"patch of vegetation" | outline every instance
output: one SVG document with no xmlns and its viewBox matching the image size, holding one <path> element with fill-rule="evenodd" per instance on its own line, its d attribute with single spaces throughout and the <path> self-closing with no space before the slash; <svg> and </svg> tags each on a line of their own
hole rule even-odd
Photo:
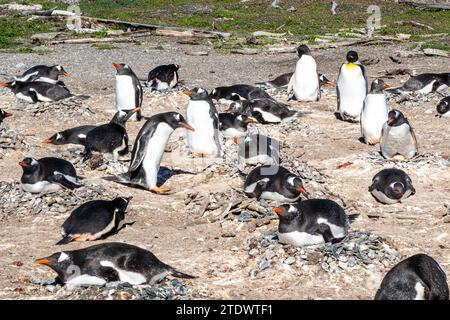
<svg viewBox="0 0 450 320">
<path fill-rule="evenodd" d="M 433 42 L 435 41 L 431 42 L 430 42 L 423 45 L 422 48 L 426 48 L 437 49 L 446 51 L 450 51 L 450 45 L 449 43 L 437 42 Z"/>
<path fill-rule="evenodd" d="M 106 44 L 101 43 L 97 44 L 93 44 L 92 47 L 97 49 L 100 50 L 109 50 L 120 49 L 118 48 L 120 47 L 109 44 Z"/>
</svg>

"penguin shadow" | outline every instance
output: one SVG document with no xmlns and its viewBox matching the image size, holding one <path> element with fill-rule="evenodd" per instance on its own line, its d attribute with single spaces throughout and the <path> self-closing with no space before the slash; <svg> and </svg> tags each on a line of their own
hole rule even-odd
<svg viewBox="0 0 450 320">
<path fill-rule="evenodd" d="M 100 240 L 104 240 L 109 237 L 117 234 L 122 230 L 126 228 L 128 226 L 133 226 L 136 222 L 137 221 L 132 221 L 123 224 L 120 229 L 116 230 L 113 231 L 107 234 L 106 234 L 100 238 Z"/>
<path fill-rule="evenodd" d="M 157 184 L 160 186 L 162 185 L 172 177 L 177 175 L 186 174 L 195 175 L 195 173 L 187 171 L 180 169 L 172 170 L 166 167 L 162 166 L 161 166 L 158 172 L 157 180 Z"/>
</svg>

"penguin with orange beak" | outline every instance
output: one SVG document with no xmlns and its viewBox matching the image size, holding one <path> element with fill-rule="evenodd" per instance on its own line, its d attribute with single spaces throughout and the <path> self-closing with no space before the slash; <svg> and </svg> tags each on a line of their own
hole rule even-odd
<svg viewBox="0 0 450 320">
<path fill-rule="evenodd" d="M 246 136 L 247 134 L 248 124 L 255 122 L 252 118 L 246 115 L 237 113 L 219 113 L 219 128 L 223 136 L 227 138 L 237 138 Z"/>
<path fill-rule="evenodd" d="M 142 107 L 143 95 L 143 91 L 139 79 L 128 64 L 124 64 L 112 63 L 113 67 L 116 69 L 115 84 L 115 99 L 116 107 L 117 111 L 123 110 L 125 112 L 129 110 Z M 142 117 L 141 111 L 139 111 L 130 119 L 140 121 Z"/>
<path fill-rule="evenodd" d="M 40 82 L 45 82 L 53 84 L 59 84 L 64 85 L 63 82 L 58 80 L 60 76 L 70 76 L 64 69 L 61 65 L 55 65 L 51 66 L 43 65 L 37 65 L 32 67 L 25 71 L 22 75 L 15 77 L 15 81 L 28 82 L 33 82 L 31 81 Z"/>
<path fill-rule="evenodd" d="M 12 114 L 4 111 L 5 110 L 0 109 L 0 125 L 1 125 L 4 119 L 8 117 L 12 116 Z"/>
</svg>

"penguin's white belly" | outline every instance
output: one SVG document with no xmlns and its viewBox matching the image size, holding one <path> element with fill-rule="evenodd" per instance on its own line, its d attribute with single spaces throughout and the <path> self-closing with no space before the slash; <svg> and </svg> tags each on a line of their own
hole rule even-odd
<svg viewBox="0 0 450 320">
<path fill-rule="evenodd" d="M 231 128 L 227 128 L 227 129 L 222 131 L 222 135 L 227 138 L 235 138 L 243 137 L 247 135 L 247 132 L 238 130 L 239 129 Z"/>
<path fill-rule="evenodd" d="M 416 296 L 415 296 L 414 300 L 425 300 L 425 287 L 419 282 L 417 282 L 414 288 L 416 292 Z"/>
<path fill-rule="evenodd" d="M 32 88 L 29 90 L 35 92 L 37 97 L 39 101 L 46 102 L 52 102 L 55 100 L 53 99 L 42 95 L 34 89 Z"/>
<path fill-rule="evenodd" d="M 367 144 L 368 140 L 375 141 L 379 141 L 381 134 L 382 128 L 384 124 L 388 119 L 388 109 L 386 104 L 386 100 L 384 94 L 368 94 L 366 98 L 365 103 L 364 109 L 362 113 L 363 135 Z"/>
<path fill-rule="evenodd" d="M 130 283 L 128 284 L 136 285 L 148 282 L 145 276 L 139 273 L 125 270 L 118 267 L 113 263 L 109 261 L 103 259 L 100 263 L 101 266 L 105 267 L 109 267 L 116 271 L 118 274 L 120 281 Z"/>
<path fill-rule="evenodd" d="M 164 152 L 167 141 L 173 130 L 168 124 L 164 123 L 159 123 L 153 135 L 147 145 L 146 152 L 144 157 L 142 166 L 145 172 L 145 178 L 147 186 L 150 190 L 156 187 L 157 181 L 157 175 L 160 167 L 160 163 Z"/>
<path fill-rule="evenodd" d="M 174 72 L 172 81 L 171 81 L 169 85 L 171 88 L 175 87 L 178 82 L 177 74 L 178 73 Z"/>
<path fill-rule="evenodd" d="M 257 181 L 251 184 L 246 187 L 245 186 L 244 192 L 247 193 L 253 193 L 256 187 L 259 182 L 267 182 L 271 179 L 267 178 L 263 178 L 263 179 Z"/>
<path fill-rule="evenodd" d="M 333 237 L 337 238 L 341 238 L 345 237 L 346 233 L 346 228 L 339 226 L 336 225 L 332 223 L 328 222 L 328 220 L 324 218 L 318 218 L 317 221 L 318 224 L 325 224 L 329 226 L 332 234 L 333 234 Z"/>
<path fill-rule="evenodd" d="M 318 97 L 319 93 L 319 81 L 317 71 L 317 66 L 315 60 L 310 56 L 304 54 L 297 63 L 295 72 L 294 77 L 294 83 L 293 88 L 296 99 L 302 101 L 316 101 Z"/>
<path fill-rule="evenodd" d="M 392 199 L 388 197 L 382 192 L 378 190 L 375 189 L 371 191 L 372 195 L 382 203 L 387 204 L 392 204 L 397 203 L 407 198 L 411 195 L 412 191 L 411 190 L 407 190 L 402 197 L 403 198 L 397 199 Z"/>
<path fill-rule="evenodd" d="M 445 117 L 450 117 L 450 111 L 448 111 L 445 113 L 440 115 L 440 116 Z"/>
<path fill-rule="evenodd" d="M 346 65 L 343 65 L 338 79 L 337 84 L 339 91 L 339 96 L 340 102 L 339 109 L 341 116 L 345 113 L 356 120 L 359 120 L 361 111 L 363 107 L 364 100 L 366 96 L 366 82 L 363 75 L 362 71 L 360 67 L 356 65 L 351 67 L 346 67 Z"/>
<path fill-rule="evenodd" d="M 417 91 L 418 93 L 425 94 L 431 93 L 433 89 L 433 86 L 436 80 L 434 80 L 432 81 L 426 85 L 421 89 Z"/>
<path fill-rule="evenodd" d="M 169 87 L 168 83 L 164 82 L 162 82 L 158 79 L 156 79 L 157 83 L 156 90 L 160 91 L 167 90 Z"/>
<path fill-rule="evenodd" d="M 24 94 L 20 92 L 19 91 L 16 95 L 16 98 L 20 100 L 27 101 L 25 102 L 33 103 L 33 99 L 31 97 Z"/>
<path fill-rule="evenodd" d="M 295 246 L 306 246 L 320 244 L 325 243 L 325 241 L 322 235 L 315 235 L 304 232 L 294 231 L 292 232 L 282 233 L 278 233 L 279 242 L 286 244 L 291 244 Z"/>
<path fill-rule="evenodd" d="M 386 128 L 381 143 L 381 151 L 384 157 L 391 158 L 398 154 L 410 158 L 415 155 L 416 151 L 412 135 L 411 136 L 410 128 L 408 124 L 405 123 L 401 125 L 396 127 L 390 127 L 385 124 L 384 127 Z"/>
<path fill-rule="evenodd" d="M 264 120 L 267 122 L 274 123 L 278 123 L 282 121 L 282 119 L 278 116 L 272 113 L 268 112 L 265 111 L 260 108 L 255 107 L 253 110 L 259 112 Z"/>
<path fill-rule="evenodd" d="M 214 124 L 210 114 L 210 106 L 208 102 L 204 101 L 190 101 L 187 108 L 186 115 L 187 123 L 194 128 L 194 132 L 186 130 L 186 134 L 189 148 L 191 152 L 212 155 L 218 155 L 219 151 L 218 147 L 214 138 L 216 128 L 214 128 Z"/>
<path fill-rule="evenodd" d="M 263 191 L 261 195 L 261 199 L 264 199 L 276 201 L 283 201 L 292 202 L 297 200 L 300 196 L 293 198 L 288 198 L 283 195 L 276 192 L 268 191 Z"/>
<path fill-rule="evenodd" d="M 135 91 L 136 89 L 133 84 L 132 78 L 130 76 L 120 75 L 116 75 L 116 110 L 128 110 L 139 107 L 135 105 Z"/>
<path fill-rule="evenodd" d="M 52 79 L 45 77 L 41 77 L 33 81 L 38 82 L 44 82 L 48 83 L 55 84 L 59 81 L 57 80 Z"/>
<path fill-rule="evenodd" d="M 60 185 L 55 183 L 51 183 L 47 181 L 38 181 L 37 183 L 31 184 L 22 183 L 22 189 L 27 192 L 33 193 L 50 192 L 55 192 L 61 189 Z"/>
<path fill-rule="evenodd" d="M 95 285 L 102 286 L 106 284 L 106 280 L 102 278 L 85 274 L 82 275 L 70 277 L 68 281 L 66 281 L 66 285 L 70 287 L 84 286 Z"/>
</svg>

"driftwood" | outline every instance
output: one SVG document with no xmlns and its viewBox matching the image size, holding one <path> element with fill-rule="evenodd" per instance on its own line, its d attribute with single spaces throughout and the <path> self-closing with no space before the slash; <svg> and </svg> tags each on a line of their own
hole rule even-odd
<svg viewBox="0 0 450 320">
<path fill-rule="evenodd" d="M 429 48 L 424 48 L 426 49 L 423 49 L 424 54 L 428 56 L 436 56 L 449 57 L 449 55 L 446 51 L 442 50 Z"/>
<path fill-rule="evenodd" d="M 48 43 L 52 45 L 61 44 L 85 44 L 98 43 L 127 42 L 134 42 L 135 40 L 134 38 L 128 37 L 115 37 L 111 38 L 82 38 L 66 39 L 49 41 Z"/>
<path fill-rule="evenodd" d="M 427 3 L 411 1 L 399 0 L 399 3 L 401 3 L 409 5 L 414 7 L 418 9 L 431 9 L 446 10 L 450 10 L 450 3 Z"/>
<path fill-rule="evenodd" d="M 286 35 L 286 33 L 274 33 L 263 31 L 256 31 L 251 34 L 255 37 L 282 37 Z"/>
<path fill-rule="evenodd" d="M 399 21 L 395 22 L 395 24 L 400 25 L 408 25 L 415 26 L 428 29 L 430 30 L 434 30 L 434 28 L 428 25 L 411 20 L 406 20 L 408 21 Z"/>
</svg>

